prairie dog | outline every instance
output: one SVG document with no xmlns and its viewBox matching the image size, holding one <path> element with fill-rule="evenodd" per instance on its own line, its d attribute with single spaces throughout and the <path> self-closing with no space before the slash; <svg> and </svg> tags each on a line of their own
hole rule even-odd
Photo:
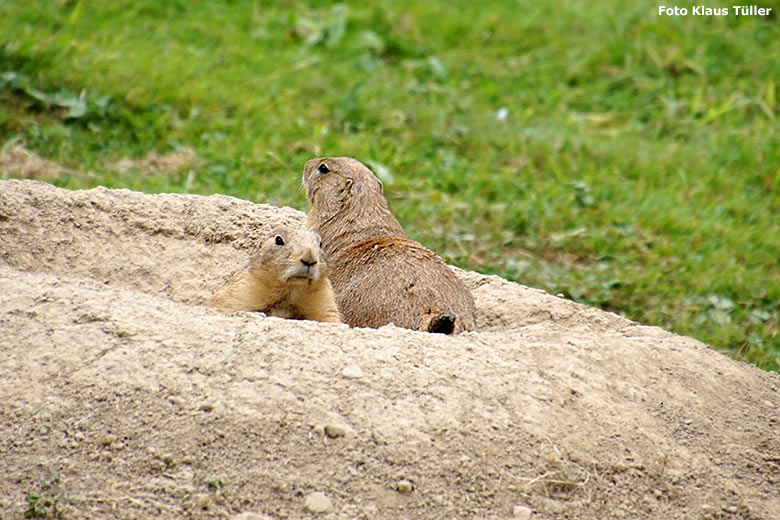
<svg viewBox="0 0 780 520">
<path fill-rule="evenodd" d="M 221 288 L 211 298 L 209 306 L 222 312 L 229 313 L 240 311 L 261 311 L 270 316 L 294 319 L 304 319 L 327 322 L 342 322 L 340 313 L 336 304 L 331 284 L 327 277 L 328 271 L 320 236 L 315 231 L 278 228 L 265 238 L 251 258 L 247 267 L 234 273 Z"/>
<path fill-rule="evenodd" d="M 307 227 L 322 235 L 325 250 L 331 259 L 330 276 L 338 305 L 346 322 L 352 326 L 379 327 L 391 322 L 400 327 L 429 332 L 454 333 L 476 329 L 474 301 L 470 292 L 438 255 L 420 244 L 406 237 L 401 226 L 390 211 L 383 193 L 383 183 L 364 165 L 355 159 L 347 157 L 314 158 L 305 164 L 302 181 L 312 207 L 307 216 Z"/>
</svg>

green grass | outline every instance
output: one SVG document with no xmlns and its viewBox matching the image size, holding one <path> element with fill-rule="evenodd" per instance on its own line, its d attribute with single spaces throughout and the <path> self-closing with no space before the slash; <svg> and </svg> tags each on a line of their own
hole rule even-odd
<svg viewBox="0 0 780 520">
<path fill-rule="evenodd" d="M 24 519 L 35 518 L 48 518 L 59 519 L 63 518 L 63 511 L 61 507 L 67 500 L 67 496 L 61 492 L 61 483 L 62 479 L 60 474 L 56 473 L 47 481 L 39 482 L 39 488 L 35 491 L 26 491 L 25 496 L 28 506 L 24 513 Z"/>
<path fill-rule="evenodd" d="M 658 2 L 389 2 L 372 7 L 367 3 L 147 0 L 107 2 L 59 0 L 0 1 L 0 73 L 14 72 L 0 81 L 0 146 L 17 143 L 70 169 L 54 182 L 69 189 L 103 185 L 155 192 L 225 193 L 259 202 L 308 208 L 298 180 L 305 160 L 316 155 L 351 155 L 384 170 L 389 203 L 409 234 L 461 267 L 492 273 L 694 337 L 768 370 L 780 369 L 780 103 L 780 1 L 761 4 L 774 9 L 772 17 L 656 17 Z M 192 169 L 169 174 L 117 173 L 109 167 L 119 159 L 182 148 L 193 148 L 200 160 Z"/>
</svg>

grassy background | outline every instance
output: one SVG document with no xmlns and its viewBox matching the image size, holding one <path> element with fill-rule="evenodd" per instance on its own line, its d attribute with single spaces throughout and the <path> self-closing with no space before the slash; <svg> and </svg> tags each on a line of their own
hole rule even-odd
<svg viewBox="0 0 780 520">
<path fill-rule="evenodd" d="M 0 151 L 19 145 L 69 168 L 52 182 L 72 189 L 102 185 L 156 192 L 226 193 L 259 202 L 308 208 L 299 183 L 304 161 L 315 155 L 350 155 L 369 163 L 384 180 L 391 207 L 409 234 L 461 267 L 492 273 L 694 337 L 768 370 L 780 369 L 780 101 L 780 1 L 762 2 L 775 10 L 771 17 L 657 17 L 657 2 L 577 1 L 558 3 L 532 2 L 400 1 L 371 6 L 367 3 L 174 0 L 92 1 L 0 0 Z M 199 162 L 175 172 L 114 171 L 117 160 L 183 148 L 194 149 Z"/>
</svg>

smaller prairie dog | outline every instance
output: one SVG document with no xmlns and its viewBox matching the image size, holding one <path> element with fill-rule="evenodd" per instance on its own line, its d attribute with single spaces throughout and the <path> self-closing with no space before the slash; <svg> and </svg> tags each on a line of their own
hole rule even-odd
<svg viewBox="0 0 780 520">
<path fill-rule="evenodd" d="M 210 300 L 209 306 L 221 312 L 232 313 L 239 311 L 260 311 L 270 316 L 292 319 L 301 319 L 341 323 L 341 315 L 335 301 L 331 284 L 327 277 L 328 269 L 319 234 L 313 231 L 278 228 L 265 238 L 251 258 L 248 266 L 232 275 Z"/>
</svg>

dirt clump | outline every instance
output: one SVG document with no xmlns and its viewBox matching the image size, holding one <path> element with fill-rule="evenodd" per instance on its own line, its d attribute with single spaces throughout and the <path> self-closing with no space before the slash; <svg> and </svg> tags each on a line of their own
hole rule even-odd
<svg viewBox="0 0 780 520">
<path fill-rule="evenodd" d="M 303 213 L 222 196 L 148 195 L 122 190 L 66 191 L 35 181 L 4 181 L 0 183 L 0 479 L 1 518 L 22 519 L 27 511 L 62 518 L 384 518 L 585 519 L 609 518 L 780 519 L 780 376 L 730 359 L 695 341 L 490 276 L 453 270 L 475 295 L 478 331 L 447 337 L 388 326 L 377 329 L 351 328 L 344 324 L 286 320 L 249 312 L 227 317 L 205 306 L 230 269 L 274 226 L 302 226 Z"/>
<path fill-rule="evenodd" d="M 0 173 L 10 173 L 27 179 L 48 180 L 56 179 L 65 173 L 70 173 L 68 170 L 50 160 L 39 157 L 21 144 L 16 143 L 8 143 L 0 151 Z"/>
</svg>

